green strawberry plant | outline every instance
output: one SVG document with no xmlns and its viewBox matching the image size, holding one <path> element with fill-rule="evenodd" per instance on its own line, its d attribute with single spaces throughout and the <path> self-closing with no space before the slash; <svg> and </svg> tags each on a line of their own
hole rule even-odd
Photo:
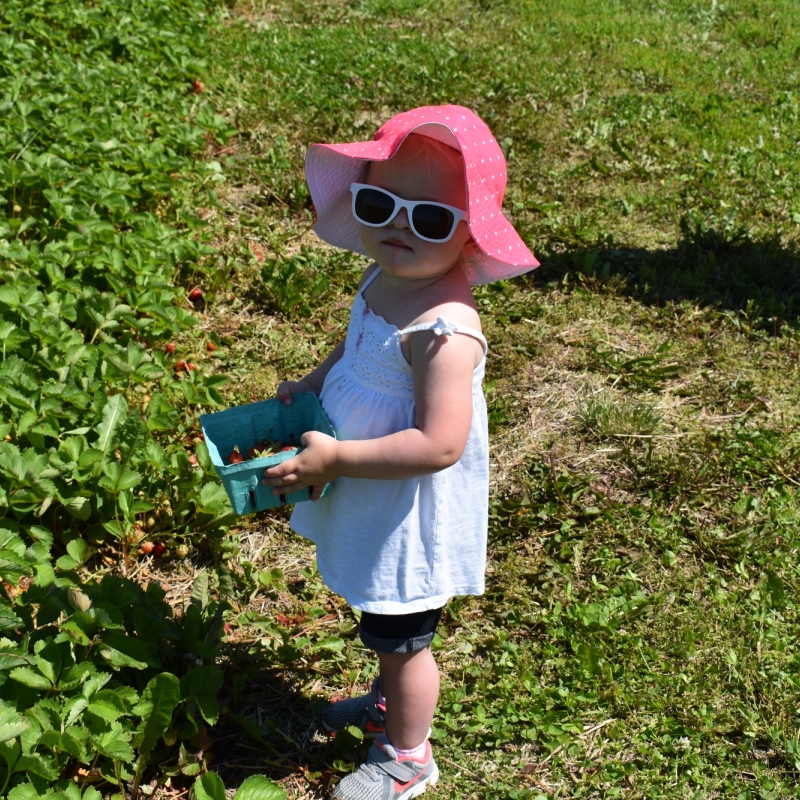
<svg viewBox="0 0 800 800">
<path fill-rule="evenodd" d="M 255 775 L 249 777 L 242 783 L 233 796 L 233 800 L 286 800 L 286 792 L 264 776 Z M 223 781 L 214 773 L 209 772 L 200 777 L 194 785 L 194 800 L 226 800 L 227 797 Z"/>
<path fill-rule="evenodd" d="M 123 793 L 130 783 L 134 797 L 153 756 L 162 761 L 185 742 L 196 750 L 203 726 L 216 724 L 219 714 L 216 697 L 224 677 L 214 662 L 220 653 L 225 605 L 209 599 L 207 572 L 198 574 L 190 602 L 179 618 L 175 616 L 157 583 L 144 587 L 113 574 L 84 583 L 73 569 L 61 567 L 77 563 L 85 554 L 76 547 L 54 567 L 49 557 L 51 539 L 43 528 L 32 532 L 38 540 L 0 524 L 0 575 L 3 581 L 0 607 L 0 795 L 20 800 L 41 796 L 51 784 L 78 779 L 115 783 Z"/>
<path fill-rule="evenodd" d="M 225 377 L 200 369 L 176 372 L 160 344 L 196 324 L 186 287 L 211 273 L 212 231 L 190 209 L 217 203 L 213 188 L 225 178 L 218 163 L 199 160 L 207 149 L 223 145 L 235 132 L 199 91 L 207 14 L 214 6 L 198 0 L 100 0 L 93 4 L 8 0 L 0 13 L 0 416 L 0 798 L 18 800 L 39 797 L 97 800 L 110 783 L 135 796 L 155 764 L 170 759 L 188 777 L 204 771 L 201 736 L 219 715 L 216 697 L 224 676 L 214 662 L 220 653 L 226 604 L 209 599 L 207 572 L 200 573 L 189 605 L 176 617 L 157 584 L 144 587 L 112 574 L 86 579 L 96 549 L 117 541 L 125 560 L 131 559 L 143 534 L 208 542 L 223 560 L 234 545 L 223 538 L 232 519 L 226 496 L 216 479 L 196 421 L 200 412 L 219 403 Z M 220 565 L 220 588 L 228 587 L 229 575 Z M 221 288 L 218 275 L 208 286 Z"/>
<path fill-rule="evenodd" d="M 195 324 L 181 276 L 202 277 L 216 251 L 207 244 L 212 233 L 186 208 L 213 201 L 212 187 L 225 176 L 194 158 L 211 143 L 222 144 L 235 132 L 191 86 L 202 72 L 205 3 L 102 1 L 92 5 L 11 1 L 0 14 L 0 103 L 5 121 L 0 136 L 0 476 L 0 514 L 28 528 L 41 523 L 53 533 L 59 550 L 78 537 L 96 545 L 110 536 L 121 540 L 126 555 L 136 539 L 136 523 L 161 510 L 159 530 L 184 538 L 199 531 L 219 543 L 229 521 L 227 502 L 207 468 L 189 463 L 199 435 L 198 412 L 221 401 L 219 388 L 226 378 L 199 370 L 177 376 L 157 343 Z"/>
</svg>

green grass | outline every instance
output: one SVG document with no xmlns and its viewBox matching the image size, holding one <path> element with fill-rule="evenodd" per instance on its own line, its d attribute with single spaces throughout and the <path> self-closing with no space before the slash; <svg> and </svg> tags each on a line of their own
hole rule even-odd
<svg viewBox="0 0 800 800">
<path fill-rule="evenodd" d="M 437 648 L 444 678 L 434 735 L 443 775 L 439 796 L 450 798 L 793 798 L 800 783 L 800 677 L 797 550 L 800 545 L 800 334 L 799 190 L 800 24 L 794 3 L 641 2 L 329 2 L 315 4 L 251 2 L 231 9 L 207 83 L 217 104 L 240 130 L 237 148 L 221 161 L 228 185 L 216 220 L 227 229 L 219 244 L 243 258 L 233 303 L 219 303 L 207 321 L 211 328 L 237 327 L 226 353 L 231 402 L 265 396 L 282 377 L 303 374 L 341 338 L 362 258 L 332 252 L 307 232 L 313 216 L 302 176 L 302 153 L 314 141 L 366 139 L 390 114 L 419 104 L 455 102 L 472 107 L 487 120 L 508 154 L 510 180 L 505 209 L 544 264 L 529 277 L 476 290 L 490 347 L 487 383 L 494 461 L 488 594 L 449 603 Z M 375 669 L 356 637 L 353 617 L 314 575 L 312 548 L 289 533 L 284 518 L 264 517 L 241 529 L 243 571 L 268 576 L 238 623 L 231 700 L 269 742 L 272 775 L 295 797 L 319 797 L 356 754 L 349 739 L 327 749 L 313 732 L 315 715 L 327 695 L 362 689 Z M 223 749 L 218 768 L 236 775 L 238 754 Z"/>
<path fill-rule="evenodd" d="M 443 798 L 796 798 L 800 781 L 800 567 L 800 256 L 800 36 L 796 2 L 567 2 L 386 0 L 237 3 L 226 7 L 152 3 L 48 4 L 38 0 L 0 13 L 0 105 L 9 120 L 0 134 L 0 245 L 3 316 L 13 321 L 4 344 L 2 436 L 47 466 L 24 475 L 34 489 L 3 502 L 3 523 L 26 534 L 56 531 L 56 548 L 94 536 L 79 573 L 58 572 L 59 590 L 111 569 L 164 585 L 170 604 L 183 611 L 195 573 L 217 561 L 211 594 L 230 602 L 225 650 L 208 658 L 225 671 L 221 721 L 190 736 L 179 766 L 191 774 L 211 764 L 231 787 L 264 770 L 294 798 L 321 798 L 366 749 L 349 734 L 329 743 L 319 730 L 318 712 L 330 696 L 364 690 L 376 666 L 359 642 L 355 615 L 321 584 L 310 545 L 289 532 L 285 510 L 246 519 L 223 539 L 224 499 L 195 456 L 197 412 L 269 396 L 282 378 L 299 376 L 317 364 L 342 336 L 364 258 L 326 248 L 309 231 L 313 213 L 302 173 L 303 153 L 312 141 L 365 139 L 391 114 L 420 104 L 454 102 L 470 106 L 488 121 L 509 157 L 507 212 L 543 263 L 532 275 L 475 289 L 490 349 L 486 385 L 492 440 L 490 555 L 486 596 L 450 601 L 435 646 L 444 678 L 434 734 Z M 163 440 L 168 455 L 125 456 L 142 482 L 110 511 L 102 473 L 78 493 L 69 475 L 50 486 L 67 431 L 100 422 L 104 404 L 121 391 L 129 404 L 108 460 Z M 56 590 L 19 584 L 12 560 L 7 602 L 60 617 Z M 164 797 L 186 796 L 193 778 L 178 774 L 174 744 L 150 775 Z M 193 546 L 188 560 L 135 560 L 143 530 L 160 542 Z M 196 360 L 200 368 L 175 379 L 170 368 L 174 359 Z M 205 303 L 191 309 L 184 291 L 200 283 Z M 24 397 L 42 395 L 35 428 Z"/>
<path fill-rule="evenodd" d="M 545 2 L 468 4 L 415 2 L 411 3 L 328 3 L 311 11 L 291 4 L 251 4 L 237 25 L 236 54 L 218 74 L 246 142 L 249 138 L 262 158 L 241 165 L 249 183 L 264 182 L 289 205 L 308 204 L 300 173 L 302 151 L 310 142 L 364 137 L 393 112 L 424 103 L 458 102 L 471 106 L 489 122 L 510 157 L 508 211 L 540 254 L 569 253 L 552 266 L 619 273 L 642 293 L 665 300 L 681 296 L 740 308 L 751 298 L 775 316 L 796 317 L 799 271 L 793 255 L 800 216 L 796 173 L 798 106 L 797 26 L 793 3 L 707 4 L 684 2 L 660 6 L 620 3 L 568 3 L 555 11 Z"/>
</svg>

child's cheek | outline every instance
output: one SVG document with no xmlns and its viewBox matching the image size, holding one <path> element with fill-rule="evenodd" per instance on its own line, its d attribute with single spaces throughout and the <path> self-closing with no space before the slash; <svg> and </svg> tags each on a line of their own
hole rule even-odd
<svg viewBox="0 0 800 800">
<path fill-rule="evenodd" d="M 367 254 L 374 259 L 376 258 L 377 246 L 376 233 L 379 229 L 368 227 L 370 226 L 360 225 L 361 240 Z"/>
</svg>

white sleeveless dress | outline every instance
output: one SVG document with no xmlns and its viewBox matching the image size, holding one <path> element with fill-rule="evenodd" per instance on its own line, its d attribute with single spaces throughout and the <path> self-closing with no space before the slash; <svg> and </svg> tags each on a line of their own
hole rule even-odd
<svg viewBox="0 0 800 800">
<path fill-rule="evenodd" d="M 465 451 L 457 463 L 434 474 L 402 480 L 376 480 L 341 477 L 334 482 L 327 498 L 297 504 L 290 520 L 293 530 L 316 543 L 318 568 L 325 583 L 354 608 L 378 614 L 407 614 L 441 607 L 454 595 L 483 594 L 488 522 L 489 457 L 487 411 L 482 389 L 487 343 L 480 332 L 442 319 L 401 330 L 369 310 L 362 293 L 381 271 L 377 268 L 356 295 L 350 317 L 344 355 L 328 373 L 319 398 L 340 440 L 362 440 L 382 437 L 415 426 L 415 407 L 411 368 L 400 348 L 403 334 L 432 329 L 437 335 L 465 334 L 481 342 L 485 356 L 473 372 L 471 425 Z"/>
</svg>

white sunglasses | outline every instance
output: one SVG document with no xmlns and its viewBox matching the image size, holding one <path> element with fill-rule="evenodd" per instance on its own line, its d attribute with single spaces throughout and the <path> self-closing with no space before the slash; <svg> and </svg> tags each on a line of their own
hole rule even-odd
<svg viewBox="0 0 800 800">
<path fill-rule="evenodd" d="M 410 226 L 414 234 L 422 240 L 435 243 L 447 242 L 452 237 L 459 222 L 468 219 L 466 212 L 448 205 L 432 201 L 411 201 L 405 200 L 381 188 L 365 184 L 352 183 L 350 187 L 352 195 L 352 213 L 356 220 L 369 227 L 381 227 L 390 223 L 403 207 L 407 210 Z"/>
</svg>

